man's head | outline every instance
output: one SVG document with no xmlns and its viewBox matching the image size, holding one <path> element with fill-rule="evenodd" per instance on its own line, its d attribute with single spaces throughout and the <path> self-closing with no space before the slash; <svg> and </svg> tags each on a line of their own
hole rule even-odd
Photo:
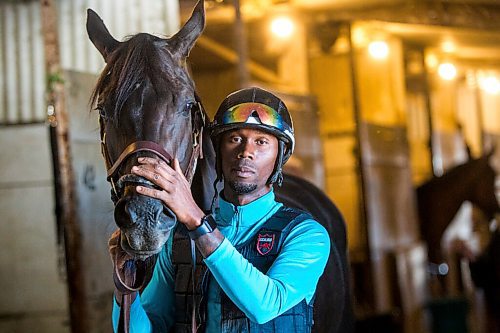
<svg viewBox="0 0 500 333">
<path fill-rule="evenodd" d="M 263 179 L 266 174 L 259 173 L 260 181 L 268 185 L 276 183 L 280 186 L 282 179 L 282 167 L 291 155 L 294 148 L 294 137 L 292 120 L 288 111 L 282 100 L 273 94 L 260 88 L 253 87 L 237 91 L 226 97 L 219 107 L 211 127 L 211 136 L 217 156 L 217 174 L 219 181 L 224 177 L 231 178 L 227 166 L 231 157 L 225 144 L 231 145 L 231 140 L 241 140 L 246 143 L 254 143 L 247 148 L 259 148 L 254 152 L 258 153 L 265 147 L 271 146 L 275 148 L 273 159 L 266 162 L 271 173 Z M 267 142 L 264 146 L 259 144 L 265 141 Z M 246 160 L 240 155 L 239 159 Z M 231 180 L 228 185 L 233 186 Z"/>
</svg>

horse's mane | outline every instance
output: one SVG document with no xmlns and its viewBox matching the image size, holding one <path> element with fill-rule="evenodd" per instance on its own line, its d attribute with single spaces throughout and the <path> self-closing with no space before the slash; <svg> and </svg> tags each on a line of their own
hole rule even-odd
<svg viewBox="0 0 500 333">
<path fill-rule="evenodd" d="M 441 176 L 435 176 L 426 182 L 420 185 L 417 189 L 420 194 L 433 190 L 447 184 L 452 181 L 463 181 L 464 175 L 468 175 L 469 173 L 473 173 L 473 177 L 471 179 L 481 175 L 481 171 L 478 171 L 487 164 L 487 159 L 483 158 L 469 160 L 467 162 L 453 167 Z"/>
<path fill-rule="evenodd" d="M 114 110 L 107 110 L 107 116 L 117 122 L 119 114 L 122 107 L 131 95 L 138 87 L 143 86 L 145 82 L 150 81 L 158 95 L 166 91 L 167 84 L 165 79 L 174 75 L 172 66 L 167 65 L 173 61 L 167 58 L 171 55 L 166 50 L 166 42 L 165 40 L 146 33 L 141 33 L 128 37 L 125 41 L 120 43 L 107 59 L 107 63 L 91 95 L 91 106 L 98 102 L 99 95 L 105 96 L 114 106 Z"/>
</svg>

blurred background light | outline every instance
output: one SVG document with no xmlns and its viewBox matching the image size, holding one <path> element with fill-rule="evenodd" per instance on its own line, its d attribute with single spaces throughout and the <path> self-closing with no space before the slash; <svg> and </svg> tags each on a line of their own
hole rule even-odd
<svg viewBox="0 0 500 333">
<path fill-rule="evenodd" d="M 436 55 L 432 53 L 428 53 L 425 57 L 425 63 L 428 68 L 432 71 L 436 71 L 435 70 L 437 67 L 439 62 L 437 57 Z"/>
<path fill-rule="evenodd" d="M 441 78 L 445 80 L 452 80 L 456 78 L 457 74 L 457 70 L 455 66 L 451 63 L 443 63 L 439 65 L 438 69 L 438 73 Z"/>
<path fill-rule="evenodd" d="M 441 44 L 441 49 L 446 53 L 452 53 L 456 52 L 456 46 L 454 42 L 450 40 L 446 41 Z"/>
<path fill-rule="evenodd" d="M 291 37 L 295 29 L 295 25 L 293 21 L 290 17 L 282 16 L 281 16 L 272 20 L 271 25 L 271 32 L 277 37 L 285 39 Z"/>
<path fill-rule="evenodd" d="M 389 48 L 388 44 L 384 41 L 374 41 L 369 44 L 368 49 L 369 53 L 373 58 L 382 60 L 387 58 L 389 53 Z"/>
<path fill-rule="evenodd" d="M 483 77 L 479 79 L 479 84 L 482 90 L 486 92 L 491 94 L 495 94 L 495 95 L 500 93 L 500 82 L 498 78 L 495 76 L 491 75 L 489 76 Z"/>
</svg>

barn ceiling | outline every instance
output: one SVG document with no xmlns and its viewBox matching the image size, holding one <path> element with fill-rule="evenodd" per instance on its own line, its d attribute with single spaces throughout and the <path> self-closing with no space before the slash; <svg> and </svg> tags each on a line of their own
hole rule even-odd
<svg viewBox="0 0 500 333">
<path fill-rule="evenodd" d="M 268 55 L 263 48 L 263 37 L 267 33 L 263 23 L 271 14 L 281 11 L 289 11 L 305 20 L 310 27 L 344 21 L 375 21 L 378 28 L 400 37 L 405 41 L 439 51 L 444 42 L 453 42 L 454 48 L 453 52 L 455 57 L 466 63 L 500 67 L 500 3 L 496 0 L 458 0 L 436 1 L 398 0 L 240 0 L 241 10 L 247 29 L 248 47 L 250 58 L 272 70 L 276 63 L 276 55 Z M 231 0 L 206 0 L 207 18 L 207 25 L 204 35 L 209 40 L 234 50 L 234 8 Z M 198 68 L 216 69 L 233 65 L 218 55 L 198 46 L 191 53 L 191 62 Z M 184 21 L 189 15 L 196 2 L 195 0 L 180 0 L 181 16 Z"/>
</svg>

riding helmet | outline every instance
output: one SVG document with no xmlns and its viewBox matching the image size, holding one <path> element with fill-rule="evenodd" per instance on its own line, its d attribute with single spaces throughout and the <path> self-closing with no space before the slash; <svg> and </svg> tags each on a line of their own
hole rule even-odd
<svg viewBox="0 0 500 333">
<path fill-rule="evenodd" d="M 282 168 L 293 152 L 295 143 L 293 124 L 291 117 L 285 104 L 280 98 L 268 91 L 257 87 L 252 87 L 239 90 L 227 96 L 220 105 L 211 125 L 210 131 L 210 135 L 218 156 L 219 150 L 220 134 L 233 129 L 244 128 L 253 128 L 267 132 L 275 136 L 278 140 L 278 154 L 274 170 L 267 183 L 276 183 L 281 186 L 282 178 Z M 217 158 L 217 170 L 218 180 L 222 179 L 221 163 L 219 155 Z"/>
</svg>

